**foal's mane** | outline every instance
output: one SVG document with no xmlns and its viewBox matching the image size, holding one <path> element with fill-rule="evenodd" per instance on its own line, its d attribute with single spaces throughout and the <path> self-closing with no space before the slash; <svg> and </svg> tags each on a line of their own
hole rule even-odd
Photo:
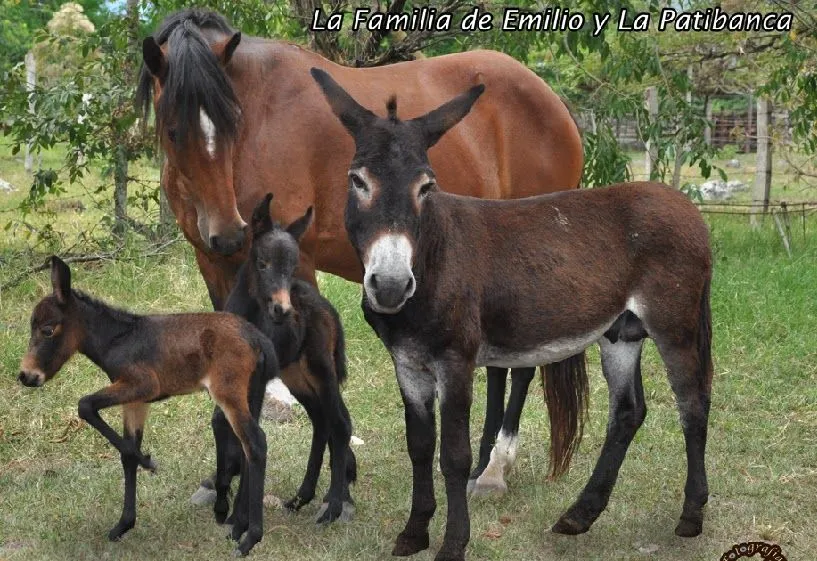
<svg viewBox="0 0 817 561">
<path fill-rule="evenodd" d="M 72 292 L 74 298 L 88 306 L 97 312 L 119 323 L 130 324 L 134 324 L 139 320 L 141 316 L 122 309 L 111 306 L 100 300 L 93 297 L 82 291 L 74 289 Z"/>
<path fill-rule="evenodd" d="M 169 42 L 170 47 L 167 54 L 168 72 L 156 110 L 157 134 L 168 124 L 175 122 L 177 142 L 182 146 L 190 136 L 196 141 L 201 133 L 199 122 L 200 109 L 204 110 L 213 122 L 218 139 L 233 139 L 236 133 L 240 112 L 239 103 L 229 80 L 213 52 L 203 31 L 217 31 L 229 37 L 234 31 L 223 16 L 215 12 L 196 9 L 188 9 L 172 14 L 165 19 L 154 34 L 155 41 L 161 45 Z M 137 103 L 140 107 L 144 122 L 148 121 L 153 103 L 154 78 L 143 63 L 137 88 Z"/>
</svg>

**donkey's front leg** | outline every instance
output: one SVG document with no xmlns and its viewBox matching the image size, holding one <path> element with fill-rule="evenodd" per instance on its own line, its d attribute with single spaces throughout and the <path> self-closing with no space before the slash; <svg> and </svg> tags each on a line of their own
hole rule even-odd
<svg viewBox="0 0 817 561">
<path fill-rule="evenodd" d="M 397 556 L 407 556 L 412 555 L 429 547 L 429 537 L 428 530 L 429 522 L 436 509 L 433 487 L 433 460 L 436 443 L 436 431 L 434 411 L 435 391 L 435 382 L 431 372 L 408 359 L 402 352 L 393 353 L 397 377 L 403 399 L 405 412 L 407 446 L 412 465 L 413 481 L 411 513 L 405 527 L 396 540 L 392 555 Z"/>
<path fill-rule="evenodd" d="M 442 546 L 434 561 L 464 561 L 465 548 L 470 538 L 470 522 L 467 501 L 467 482 L 472 459 L 469 434 L 469 426 L 474 364 L 458 356 L 450 356 L 432 366 L 436 376 L 441 415 L 441 441 L 440 462 L 445 482 L 448 507 L 446 529 Z"/>
</svg>

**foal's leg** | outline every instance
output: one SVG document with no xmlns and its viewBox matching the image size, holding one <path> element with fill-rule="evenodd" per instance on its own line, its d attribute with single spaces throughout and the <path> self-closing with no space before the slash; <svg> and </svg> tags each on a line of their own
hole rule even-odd
<svg viewBox="0 0 817 561">
<path fill-rule="evenodd" d="M 703 516 L 703 508 L 708 499 L 708 486 L 705 465 L 705 453 L 711 389 L 711 372 L 708 376 L 702 369 L 711 368 L 711 363 L 699 367 L 698 351 L 693 345 L 685 348 L 665 344 L 656 340 L 658 349 L 667 367 L 669 380 L 679 409 L 681 423 L 685 439 L 688 468 L 683 509 L 681 517 L 675 531 L 678 536 L 687 537 L 697 536 L 702 532 Z"/>
<path fill-rule="evenodd" d="M 487 373 L 486 413 L 480 445 L 478 461 L 470 476 L 468 484 L 468 492 L 472 492 L 476 486 L 478 478 L 482 475 L 489 462 L 494 445 L 502 423 L 505 411 L 504 406 L 506 387 L 507 369 L 488 366 Z"/>
<path fill-rule="evenodd" d="M 292 393 L 304 407 L 310 419 L 313 430 L 311 448 L 303 481 L 295 496 L 284 504 L 285 508 L 292 512 L 296 512 L 313 500 L 317 483 L 322 465 L 327 442 L 327 432 L 325 419 L 317 396 L 313 394 L 303 394 L 299 393 Z"/>
<path fill-rule="evenodd" d="M 440 463 L 445 481 L 448 506 L 446 528 L 442 546 L 434 561 L 464 561 L 465 548 L 470 538 L 470 522 L 467 501 L 467 482 L 472 459 L 469 432 L 470 410 L 472 399 L 473 369 L 474 365 L 457 356 L 453 356 L 434 364 L 433 369 L 436 376 L 440 401 L 441 423 L 441 436 Z"/>
<path fill-rule="evenodd" d="M 398 356 L 395 359 L 395 369 L 404 405 L 407 446 L 412 465 L 412 504 L 409 518 L 405 527 L 396 540 L 392 555 L 397 556 L 410 556 L 429 547 L 429 537 L 428 530 L 429 522 L 436 509 L 433 486 L 433 462 L 436 443 L 436 430 L 434 410 L 435 392 L 435 381 L 432 373 L 417 364 L 413 364 L 410 358 Z"/>
<path fill-rule="evenodd" d="M 552 528 L 553 532 L 564 534 L 578 534 L 586 532 L 606 507 L 628 448 L 637 431 L 646 416 L 646 410 L 641 377 L 640 362 L 643 340 L 635 342 L 626 342 L 619 340 L 612 344 L 605 336 L 599 340 L 601 350 L 602 370 L 608 384 L 609 396 L 609 415 L 606 438 L 598 461 L 588 482 L 577 500 Z"/>
<path fill-rule="evenodd" d="M 149 455 L 144 455 L 136 446 L 132 439 L 124 439 L 106 422 L 98 415 L 100 410 L 111 406 L 137 402 L 145 402 L 155 397 L 155 380 L 151 371 L 140 371 L 132 373 L 123 373 L 117 381 L 97 392 L 80 398 L 78 409 L 79 417 L 87 422 L 103 436 L 123 455 L 135 457 L 139 465 L 151 471 L 155 471 L 156 466 Z"/>
<path fill-rule="evenodd" d="M 316 522 L 320 524 L 334 521 L 342 515 L 344 496 L 348 489 L 346 482 L 346 468 L 347 456 L 351 435 L 351 424 L 346 416 L 344 418 L 341 402 L 340 389 L 331 366 L 325 364 L 323 376 L 322 403 L 329 436 L 330 462 L 330 470 L 331 474 L 329 491 L 324 501 L 328 504 L 326 510 L 319 515 Z M 309 367 L 315 371 L 320 368 L 319 364 L 313 364 Z"/>
<path fill-rule="evenodd" d="M 124 503 L 121 518 L 115 527 L 111 529 L 108 536 L 111 541 L 118 541 L 124 534 L 135 526 L 136 516 L 136 483 L 138 460 L 134 454 L 120 454 L 124 473 Z M 140 451 L 144 425 L 149 405 L 144 403 L 133 403 L 122 406 L 122 411 L 125 439 L 131 441 L 135 450 Z"/>
<path fill-rule="evenodd" d="M 259 424 L 252 416 L 246 402 L 235 396 L 213 396 L 219 400 L 222 408 L 245 453 L 245 460 L 242 465 L 241 484 L 234 504 L 232 536 L 236 541 L 244 535 L 236 550 L 236 554 L 245 555 L 263 538 L 263 497 L 267 447 L 265 435 Z"/>
<path fill-rule="evenodd" d="M 231 440 L 237 442 L 227 419 L 220 407 L 216 406 L 214 410 L 211 422 L 216 448 L 216 471 L 214 482 L 216 496 L 213 510 L 217 524 L 221 524 L 225 522 L 229 509 L 228 494 L 232 477 L 236 475 L 235 471 L 228 458 L 230 444 Z M 238 468 L 240 472 L 241 461 L 239 457 Z"/>
<path fill-rule="evenodd" d="M 522 412 L 528 392 L 529 386 L 535 375 L 535 368 L 513 368 L 511 372 L 512 382 L 510 395 L 496 442 L 490 454 L 490 462 L 482 474 L 477 480 L 474 490 L 475 496 L 495 492 L 503 493 L 507 491 L 507 487 L 503 477 L 510 472 L 515 462 L 518 440 L 519 425 Z"/>
</svg>

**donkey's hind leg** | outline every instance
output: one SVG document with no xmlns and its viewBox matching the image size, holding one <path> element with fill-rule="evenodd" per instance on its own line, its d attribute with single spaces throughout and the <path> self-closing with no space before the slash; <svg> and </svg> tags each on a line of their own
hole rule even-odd
<svg viewBox="0 0 817 561">
<path fill-rule="evenodd" d="M 657 340 L 658 349 L 667 367 L 669 380 L 679 409 L 681 423 L 685 439 L 688 468 L 685 489 L 685 498 L 681 518 L 674 532 L 679 536 L 686 537 L 698 536 L 702 531 L 703 517 L 703 508 L 708 499 L 708 485 L 704 462 L 710 404 L 711 374 L 707 375 L 706 368 L 712 369 L 707 355 L 701 361 L 707 364 L 699 365 L 698 350 L 693 346 L 682 348 L 662 344 Z"/>
<path fill-rule="evenodd" d="M 508 490 L 504 478 L 510 471 L 515 463 L 520 419 L 528 392 L 529 386 L 535 375 L 535 368 L 513 368 L 511 372 L 511 391 L 496 441 L 490 453 L 490 462 L 477 480 L 473 492 L 474 496 L 496 492 L 503 493 Z"/>
<path fill-rule="evenodd" d="M 640 362 L 643 340 L 631 341 L 619 340 L 613 335 L 614 343 L 605 335 L 600 340 L 602 370 L 608 384 L 609 398 L 609 413 L 607 433 L 599 459 L 588 482 L 577 500 L 552 528 L 552 532 L 564 534 L 578 534 L 586 532 L 606 507 L 628 448 L 646 416 L 646 410 L 641 377 Z"/>
<path fill-rule="evenodd" d="M 135 526 L 136 516 L 136 480 L 139 461 L 134 454 L 120 453 L 124 474 L 124 501 L 122 515 L 116 526 L 110 530 L 108 537 L 112 541 L 118 541 L 127 532 Z M 124 439 L 131 441 L 135 451 L 140 452 L 143 433 L 143 429 L 149 405 L 145 403 L 133 403 L 122 406 L 122 411 L 124 430 Z"/>
</svg>

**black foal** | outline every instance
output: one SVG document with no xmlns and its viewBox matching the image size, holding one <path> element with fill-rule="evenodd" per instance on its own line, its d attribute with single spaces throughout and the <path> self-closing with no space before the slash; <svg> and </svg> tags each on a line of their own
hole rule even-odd
<svg viewBox="0 0 817 561">
<path fill-rule="evenodd" d="M 136 466 L 154 471 L 156 467 L 150 456 L 141 452 L 141 440 L 150 402 L 206 389 L 224 413 L 222 421 L 213 423 L 214 434 L 225 429 L 237 435 L 244 456 L 237 462 L 241 469 L 240 493 L 235 498 L 233 536 L 237 541 L 246 532 L 235 553 L 246 555 L 263 536 L 263 490 L 267 447 L 264 432 L 256 422 L 266 382 L 278 375 L 278 363 L 273 346 L 261 332 L 247 321 L 226 312 L 141 316 L 113 308 L 71 288 L 70 268 L 56 256 L 51 259 L 51 274 L 53 293 L 39 301 L 32 314 L 29 348 L 21 363 L 19 379 L 25 386 L 38 387 L 50 380 L 70 357 L 79 352 L 87 356 L 108 375 L 112 384 L 79 400 L 79 416 L 96 429 L 120 452 L 125 481 L 124 507 L 120 521 L 109 533 L 109 539 L 118 540 L 136 524 Z M 99 411 L 117 405 L 122 405 L 125 436 L 121 436 L 100 417 Z"/>
<path fill-rule="evenodd" d="M 330 451 L 331 478 L 329 491 L 324 500 L 327 504 L 317 519 L 317 523 L 332 522 L 342 515 L 344 504 L 353 505 L 348 485 L 356 481 L 356 458 L 349 445 L 352 427 L 349 413 L 342 399 L 340 388 L 346 377 L 346 361 L 343 328 L 336 310 L 312 285 L 294 277 L 299 258 L 299 240 L 312 222 L 313 208 L 286 228 L 271 220 L 269 207 L 273 194 L 268 194 L 255 208 L 252 219 L 253 242 L 249 257 L 239 271 L 236 283 L 227 301 L 226 310 L 248 319 L 273 341 L 279 361 L 282 380 L 308 413 L 313 426 L 312 444 L 304 479 L 296 495 L 284 504 L 291 511 L 296 511 L 313 500 L 327 443 Z M 226 490 L 235 468 L 217 472 L 217 503 L 226 504 Z M 227 453 L 235 460 L 240 459 L 240 449 L 227 443 Z"/>
</svg>

